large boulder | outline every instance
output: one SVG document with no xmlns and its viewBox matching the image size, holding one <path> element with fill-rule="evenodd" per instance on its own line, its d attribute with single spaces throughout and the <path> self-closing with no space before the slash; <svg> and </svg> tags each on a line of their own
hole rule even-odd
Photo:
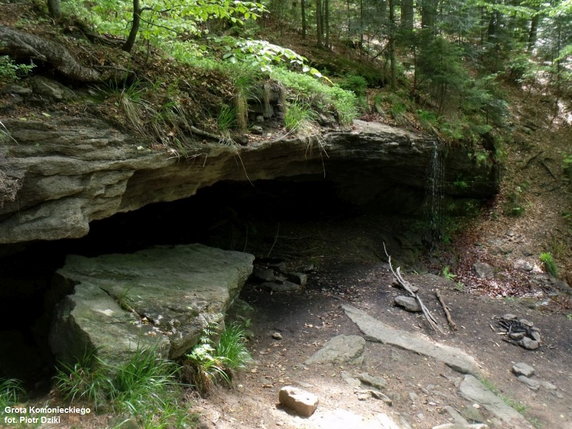
<svg viewBox="0 0 572 429">
<path fill-rule="evenodd" d="M 75 285 L 74 293 L 65 297 L 58 305 L 55 319 L 50 334 L 50 345 L 57 359 L 64 362 L 71 362 L 89 351 L 97 351 L 100 358 L 113 363 L 125 362 L 137 348 L 153 348 L 162 356 L 173 358 L 181 356 L 196 344 L 203 330 L 209 326 L 220 325 L 224 322 L 224 315 L 252 271 L 254 257 L 249 254 L 212 248 L 198 244 L 173 246 L 160 246 L 128 254 L 111 254 L 90 258 L 76 255 L 68 256 L 65 266 L 56 272 L 60 281 Z"/>
<path fill-rule="evenodd" d="M 440 159 L 444 167 L 443 184 L 438 186 L 446 193 L 460 197 L 486 198 L 494 193 L 498 184 L 495 164 L 475 163 L 462 147 L 452 146 L 442 151 L 434 139 L 377 123 L 355 121 L 352 130 L 335 131 L 304 138 L 286 138 L 268 142 L 254 143 L 244 147 L 200 143 L 188 148 L 187 157 L 180 157 L 175 151 L 151 149 L 152 143 L 124 133 L 101 120 L 85 118 L 53 117 L 40 120 L 0 119 L 10 135 L 0 134 L 0 243 L 9 243 L 82 237 L 88 233 L 91 221 L 138 209 L 150 203 L 174 201 L 192 196 L 201 188 L 223 181 L 248 181 L 300 177 L 332 181 L 337 185 L 341 196 L 362 204 L 380 195 L 389 207 L 402 207 L 406 195 L 417 204 L 425 191 L 435 160 Z M 454 186 L 461 179 L 465 186 Z M 414 192 L 401 192 L 404 188 Z"/>
</svg>

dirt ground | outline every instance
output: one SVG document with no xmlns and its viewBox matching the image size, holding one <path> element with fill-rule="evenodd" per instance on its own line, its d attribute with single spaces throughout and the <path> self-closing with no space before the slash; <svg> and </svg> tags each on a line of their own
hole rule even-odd
<svg viewBox="0 0 572 429">
<path fill-rule="evenodd" d="M 449 247 L 435 250 L 435 255 L 421 255 L 426 267 L 438 274 L 448 265 L 452 278 L 406 270 L 406 279 L 420 288 L 420 295 L 446 332 L 441 334 L 432 333 L 422 316 L 406 312 L 393 304 L 393 297 L 403 293 L 393 287 L 388 265 L 380 256 L 381 239 L 388 236 L 388 230 L 371 219 L 325 225 L 282 226 L 281 237 L 299 238 L 295 243 L 278 240 L 274 253 L 282 256 L 292 270 L 301 270 L 313 264 L 318 268 L 310 272 L 308 287 L 298 294 L 272 294 L 254 285 L 247 285 L 241 297 L 255 308 L 251 316 L 253 333 L 252 348 L 254 364 L 238 377 L 233 390 L 219 389 L 208 398 L 199 400 L 194 408 L 202 414 L 205 427 L 226 428 L 385 428 L 381 414 L 387 415 L 399 428 L 429 428 L 452 421 L 444 407 L 451 406 L 469 421 L 483 421 L 494 427 L 486 410 L 462 398 L 458 388 L 462 375 L 434 360 L 393 346 L 367 342 L 362 365 L 304 365 L 305 361 L 331 338 L 340 334 L 361 334 L 358 328 L 343 312 L 341 304 L 350 303 L 391 326 L 428 336 L 438 342 L 460 348 L 475 358 L 481 367 L 487 386 L 499 394 L 503 400 L 521 412 L 534 427 L 550 429 L 572 429 L 572 312 L 571 289 L 543 287 L 531 280 L 545 269 L 537 258 L 541 252 L 552 252 L 560 271 L 560 278 L 570 283 L 572 266 L 571 187 L 562 170 L 562 158 L 571 151 L 572 129 L 542 96 L 528 99 L 518 98 L 510 105 L 515 119 L 514 142 L 506 148 L 504 175 L 500 195 L 486 207 L 481 215 L 454 237 Z M 498 333 L 495 318 L 510 313 L 531 321 L 541 330 L 542 346 L 532 351 L 509 343 Z M 278 390 L 291 383 L 320 396 L 320 406 L 311 418 L 296 417 L 278 406 Z M 392 406 L 373 398 L 360 400 L 354 389 L 342 377 L 342 373 L 357 374 L 362 372 L 381 377 L 388 381 L 384 393 L 392 399 Z M 535 379 L 551 383 L 557 388 L 532 390 L 513 375 L 511 369 L 516 362 L 524 362 L 536 368 Z M 449 330 L 442 309 L 434 295 L 435 290 L 440 291 L 459 330 Z M 486 262 L 494 271 L 494 280 L 479 278 L 474 271 L 474 262 Z M 517 268 L 523 260 L 532 268 L 528 272 Z M 510 212 L 516 207 L 522 207 L 517 217 Z M 282 334 L 282 340 L 272 338 L 274 331 Z"/>
<path fill-rule="evenodd" d="M 300 294 L 271 294 L 252 285 L 245 290 L 242 297 L 254 307 L 252 352 L 255 362 L 247 371 L 239 375 L 233 390 L 220 389 L 196 405 L 205 422 L 216 428 L 267 428 L 376 427 L 374 417 L 380 413 L 386 414 L 401 427 L 428 428 L 448 422 L 450 418 L 443 407 L 451 406 L 465 415 L 480 413 L 484 421 L 488 417 L 485 410 L 473 408 L 473 404 L 460 397 L 457 387 L 463 375 L 432 359 L 388 345 L 367 342 L 363 365 L 304 365 L 305 361 L 331 338 L 340 334 L 361 334 L 357 326 L 346 317 L 340 305 L 350 303 L 382 321 L 398 328 L 430 336 L 439 342 L 459 347 L 476 358 L 490 383 L 508 399 L 525 406 L 523 415 L 540 428 L 572 428 L 572 404 L 569 399 L 572 391 L 572 321 L 561 314 L 546 313 L 531 309 L 520 303 L 477 296 L 456 290 L 454 283 L 432 275 L 408 275 L 407 279 L 420 288 L 420 294 L 431 311 L 439 317 L 441 327 L 447 325 L 433 292 L 438 289 L 447 303 L 459 330 L 442 335 L 431 333 L 422 316 L 407 312 L 393 305 L 393 297 L 403 292 L 391 286 L 392 276 L 384 262 L 372 265 L 354 266 L 352 270 L 338 264 L 313 276 L 307 289 Z M 513 313 L 532 321 L 542 330 L 543 346 L 535 352 L 505 342 L 489 325 L 494 323 L 493 317 Z M 277 405 L 278 389 L 291 383 L 318 395 L 321 402 L 315 414 L 306 419 L 291 415 Z M 384 391 L 393 401 L 392 407 L 376 399 L 359 400 L 353 389 L 342 377 L 343 371 L 355 375 L 362 372 L 384 378 L 388 383 Z M 558 388 L 553 391 L 542 388 L 534 392 L 518 380 L 510 371 L 515 362 L 525 362 L 536 368 L 536 377 L 554 384 Z M 282 340 L 272 338 L 274 331 L 282 334 Z"/>
</svg>

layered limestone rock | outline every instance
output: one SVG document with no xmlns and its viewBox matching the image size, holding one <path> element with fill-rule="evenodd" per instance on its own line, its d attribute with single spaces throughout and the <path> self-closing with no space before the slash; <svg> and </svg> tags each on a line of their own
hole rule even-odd
<svg viewBox="0 0 572 429">
<path fill-rule="evenodd" d="M 91 258 L 72 255 L 67 258 L 65 266 L 57 272 L 59 281 L 74 285 L 74 293 L 66 296 L 58 306 L 55 319 L 50 334 L 50 346 L 57 359 L 64 362 L 72 362 L 89 351 L 96 350 L 99 356 L 109 362 L 116 363 L 126 361 L 137 348 L 152 348 L 165 357 L 175 358 L 181 356 L 196 344 L 203 330 L 208 326 L 222 325 L 226 311 L 237 296 L 244 283 L 252 271 L 254 257 L 249 254 L 212 248 L 198 244 L 173 246 L 160 246 L 129 254 L 110 254 Z"/>
<path fill-rule="evenodd" d="M 137 209 L 151 203 L 172 201 L 192 196 L 199 189 L 224 180 L 240 181 L 283 178 L 297 176 L 312 177 L 316 180 L 330 180 L 338 184 L 341 191 L 360 203 L 399 185 L 424 190 L 437 146 L 433 139 L 380 124 L 356 121 L 352 129 L 306 138 L 281 139 L 239 147 L 219 144 L 198 144 L 183 157 L 173 152 L 148 149 L 149 144 L 123 133 L 100 120 L 80 118 L 50 118 L 45 121 L 1 120 L 11 136 L 4 136 L 0 145 L 0 243 L 10 243 L 80 237 L 88 234 L 90 221 Z M 445 164 L 445 180 L 442 187 L 446 193 L 481 198 L 495 193 L 497 184 L 494 163 L 476 164 L 462 148 L 449 147 L 440 154 Z M 453 182 L 463 180 L 463 187 L 454 187 Z"/>
</svg>

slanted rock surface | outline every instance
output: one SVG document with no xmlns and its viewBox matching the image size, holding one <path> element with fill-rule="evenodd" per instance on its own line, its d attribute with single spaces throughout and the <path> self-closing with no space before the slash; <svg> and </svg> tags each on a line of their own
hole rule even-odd
<svg viewBox="0 0 572 429">
<path fill-rule="evenodd" d="M 113 362 L 125 361 L 137 347 L 156 347 L 159 354 L 175 358 L 182 355 L 196 343 L 203 329 L 210 325 L 222 323 L 226 311 L 237 296 L 244 283 L 252 271 L 254 257 L 249 254 L 212 248 L 198 244 L 173 246 L 160 246 L 128 254 L 110 254 L 91 258 L 73 255 L 67 258 L 65 266 L 58 271 L 59 280 L 76 285 L 74 293 L 65 297 L 58 306 L 56 319 L 50 333 L 50 343 L 52 350 L 58 359 L 69 362 L 81 355 L 87 350 L 97 350 L 99 356 Z"/>
<path fill-rule="evenodd" d="M 532 429 L 532 425 L 519 413 L 514 409 L 508 405 L 500 398 L 484 386 L 478 379 L 471 375 L 467 374 L 460 385 L 460 391 L 463 397 L 469 400 L 477 403 L 484 407 L 497 418 L 502 422 L 500 427 L 514 429 Z"/>
<path fill-rule="evenodd" d="M 480 372 L 476 361 L 470 356 L 460 349 L 438 343 L 409 332 L 394 328 L 370 316 L 365 312 L 350 305 L 343 305 L 342 307 L 350 319 L 357 324 L 361 331 L 371 340 L 389 344 L 424 355 L 432 357 L 443 362 L 453 369 L 462 373 L 479 374 Z"/>
<path fill-rule="evenodd" d="M 360 363 L 363 359 L 363 353 L 366 341 L 361 336 L 353 335 L 339 335 L 329 340 L 323 348 L 319 350 L 306 361 L 306 364 L 335 363 Z"/>
</svg>

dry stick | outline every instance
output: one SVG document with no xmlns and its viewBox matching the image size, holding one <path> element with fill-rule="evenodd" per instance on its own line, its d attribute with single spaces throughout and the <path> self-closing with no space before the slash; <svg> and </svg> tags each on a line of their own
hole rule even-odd
<svg viewBox="0 0 572 429">
<path fill-rule="evenodd" d="M 439 291 L 438 290 L 434 292 L 439 301 L 445 313 L 447 321 L 449 324 L 452 330 L 457 330 L 457 326 L 456 325 L 452 319 L 450 312 L 441 295 Z"/>
<path fill-rule="evenodd" d="M 414 292 L 410 283 L 405 280 L 402 276 L 400 272 L 400 266 L 394 271 L 391 261 L 391 257 L 388 253 L 386 247 L 385 242 L 383 242 L 383 246 L 386 257 L 387 256 L 390 269 L 392 273 L 399 283 L 410 295 L 416 299 L 420 306 L 423 313 L 429 324 L 434 330 L 439 332 L 444 333 L 438 325 L 436 320 L 425 305 L 419 296 Z"/>
</svg>

